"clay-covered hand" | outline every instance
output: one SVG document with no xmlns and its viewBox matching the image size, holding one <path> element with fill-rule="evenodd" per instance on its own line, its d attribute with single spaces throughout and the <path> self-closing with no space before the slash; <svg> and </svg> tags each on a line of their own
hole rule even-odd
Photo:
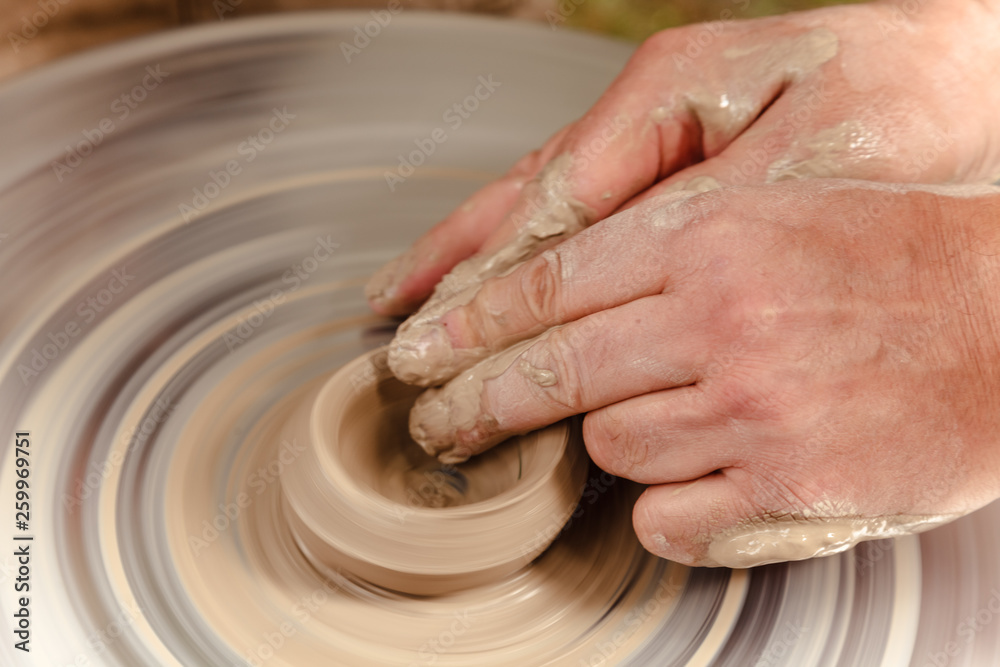
<svg viewBox="0 0 1000 667">
<path fill-rule="evenodd" d="M 650 485 L 634 509 L 635 530 L 648 550 L 688 564 L 742 566 L 833 553 L 861 540 L 923 530 L 982 506 L 1000 495 L 1000 193 L 990 186 L 901 186 L 815 178 L 772 185 L 661 195 L 608 218 L 498 278 L 487 281 L 471 301 L 444 314 L 441 329 L 454 349 L 482 348 L 490 356 L 442 387 L 425 391 L 411 413 L 411 433 L 444 461 L 459 461 L 505 438 L 584 412 L 583 435 L 592 460 L 611 473 Z"/>
<path fill-rule="evenodd" d="M 753 21 L 735 21 L 724 12 L 722 21 L 660 32 L 642 45 L 622 73 L 591 110 L 515 165 L 506 176 L 478 192 L 372 280 L 367 291 L 374 309 L 387 315 L 413 311 L 457 263 L 477 253 L 477 260 L 448 277 L 438 288 L 441 297 L 455 300 L 470 282 L 506 271 L 511 264 L 640 198 L 675 189 L 702 189 L 816 176 L 858 178 L 890 182 L 985 182 L 1000 176 L 1000 86 L 995 85 L 1000 64 L 1000 16 L 996 1 L 928 0 L 839 7 Z M 401 378 L 429 386 L 440 381 L 443 370 L 428 366 L 400 368 Z M 439 310 L 432 305 L 420 321 L 432 321 Z"/>
</svg>

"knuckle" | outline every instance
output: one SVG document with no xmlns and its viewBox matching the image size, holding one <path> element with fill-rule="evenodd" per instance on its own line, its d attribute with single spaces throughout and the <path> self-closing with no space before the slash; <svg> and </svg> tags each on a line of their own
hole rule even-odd
<svg viewBox="0 0 1000 667">
<path fill-rule="evenodd" d="M 668 528 L 672 523 L 663 514 L 662 509 L 649 500 L 648 495 L 643 495 L 638 499 L 633 508 L 632 523 L 637 536 L 645 547 L 653 553 L 661 554 L 670 546 L 667 537 L 669 533 Z M 661 536 L 658 541 L 655 536 Z"/>
<path fill-rule="evenodd" d="M 571 328 L 561 327 L 549 330 L 548 336 L 541 344 L 533 346 L 525 352 L 523 359 L 532 366 L 550 371 L 554 376 L 554 381 L 546 386 L 533 382 L 528 383 L 537 391 L 539 399 L 547 403 L 562 413 L 575 414 L 584 410 L 587 404 L 585 387 L 583 354 Z"/>
<path fill-rule="evenodd" d="M 520 277 L 519 294 L 524 314 L 530 320 L 529 325 L 548 327 L 560 323 L 561 270 L 562 262 L 560 254 L 556 249 L 545 250 L 538 258 L 528 263 Z"/>
<path fill-rule="evenodd" d="M 785 412 L 781 400 L 777 395 L 742 379 L 730 377 L 713 383 L 716 409 L 721 416 L 741 422 L 776 422 L 784 420 Z"/>
<path fill-rule="evenodd" d="M 679 42 L 678 37 L 678 33 L 683 31 L 683 29 L 663 30 L 655 33 L 644 40 L 637 50 L 636 59 L 647 59 L 659 60 L 663 54 L 674 50 Z"/>
<path fill-rule="evenodd" d="M 583 437 L 586 448 L 592 459 L 600 468 L 614 475 L 629 478 L 645 467 L 650 458 L 650 439 L 640 430 L 638 432 L 613 417 L 608 410 L 589 414 L 584 421 Z"/>
<path fill-rule="evenodd" d="M 814 508 L 818 510 L 824 509 L 816 506 L 815 500 L 821 496 L 820 492 L 804 479 L 796 479 L 796 475 L 773 468 L 755 477 L 749 493 L 751 506 L 756 510 L 755 516 L 764 523 L 788 520 L 795 520 L 803 517 L 803 512 Z"/>
<path fill-rule="evenodd" d="M 545 161 L 543 158 L 544 149 L 535 149 L 522 157 L 507 171 L 507 176 L 519 180 L 527 180 L 534 176 L 541 168 Z"/>
<path fill-rule="evenodd" d="M 591 458 L 598 467 L 612 474 L 616 474 L 614 452 L 619 446 L 625 434 L 621 427 L 606 409 L 601 411 L 589 413 L 584 419 L 583 426 L 583 437 L 585 446 Z"/>
</svg>

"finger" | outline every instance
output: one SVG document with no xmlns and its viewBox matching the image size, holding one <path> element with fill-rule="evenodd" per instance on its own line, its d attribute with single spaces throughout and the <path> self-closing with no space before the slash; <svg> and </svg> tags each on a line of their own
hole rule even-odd
<svg viewBox="0 0 1000 667">
<path fill-rule="evenodd" d="M 483 253 L 491 253 L 516 241 L 550 203 L 555 208 L 563 201 L 577 202 L 592 211 L 597 221 L 619 209 L 624 203 L 670 175 L 723 153 L 742 134 L 754 129 L 769 109 L 783 103 L 787 92 L 792 108 L 808 101 L 815 105 L 814 96 L 788 85 L 821 65 L 832 53 L 820 57 L 804 69 L 792 49 L 775 58 L 766 54 L 766 49 L 749 53 L 746 57 L 728 62 L 722 75 L 709 76 L 686 65 L 678 55 L 689 47 L 689 33 L 703 31 L 701 26 L 663 32 L 646 41 L 595 105 L 569 130 L 557 154 L 562 163 L 549 165 L 553 172 L 552 186 L 526 189 L 512 211 L 483 246 Z M 753 81 L 735 94 L 732 81 Z M 732 37 L 744 27 L 731 26 Z M 786 142 L 792 135 L 785 131 Z"/>
<path fill-rule="evenodd" d="M 664 390 L 639 396 L 589 412 L 583 422 L 583 437 L 592 460 L 606 472 L 641 483 L 648 484 L 692 480 L 740 461 L 739 441 L 700 384 Z"/>
<path fill-rule="evenodd" d="M 723 545 L 725 532 L 755 516 L 752 505 L 744 496 L 740 469 L 728 468 L 701 477 L 693 481 L 648 486 L 633 508 L 633 524 L 639 540 L 648 551 L 660 557 L 692 566 L 715 566 L 732 564 L 735 559 L 728 558 Z M 713 540 L 717 545 L 713 550 Z"/>
<path fill-rule="evenodd" d="M 831 101 L 825 78 L 812 77 L 787 90 L 743 132 L 726 145 L 718 154 L 678 171 L 637 195 L 618 210 L 626 209 L 653 197 L 681 190 L 704 191 L 724 186 L 761 184 L 807 178 L 847 178 L 905 183 L 917 176 L 926 180 L 927 174 L 913 168 L 921 161 L 917 158 L 902 160 L 898 149 L 886 150 L 885 145 L 895 146 L 899 141 L 887 135 L 885 118 L 880 117 L 862 118 L 854 113 L 849 121 L 838 121 L 837 109 L 850 108 L 844 101 L 839 108 Z M 915 137 L 936 136 L 933 125 L 922 118 L 913 118 L 906 126 Z M 902 143 L 921 144 L 919 139 Z"/>
<path fill-rule="evenodd" d="M 630 199 L 618 210 L 625 210 L 650 199 L 680 191 L 705 192 L 727 186 L 758 185 L 807 175 L 789 170 L 792 155 L 801 155 L 803 149 L 795 147 L 798 134 L 808 137 L 812 132 L 802 124 L 808 123 L 817 125 L 816 133 L 821 131 L 819 126 L 824 121 L 818 116 L 819 98 L 826 94 L 807 87 L 783 95 L 755 121 L 753 125 L 725 146 L 720 153 L 676 172 Z M 874 175 L 869 169 L 861 178 L 869 178 Z M 824 162 L 819 158 L 815 164 L 817 170 Z M 858 146 L 857 151 L 869 150 Z M 820 172 L 811 176 L 823 176 Z"/>
<path fill-rule="evenodd" d="M 568 125 L 555 134 L 542 149 L 531 152 L 520 160 L 500 179 L 478 190 L 450 214 L 415 242 L 412 247 L 377 271 L 368 282 L 365 292 L 372 308 L 382 315 L 401 315 L 411 313 L 426 299 L 440 279 L 457 264 L 477 252 L 488 237 L 492 234 L 519 197 L 526 184 L 536 177 L 543 166 L 548 162 L 570 128 Z"/>
<path fill-rule="evenodd" d="M 524 189 L 510 213 L 483 244 L 479 253 L 456 266 L 418 313 L 400 327 L 389 358 L 392 370 L 403 381 L 429 386 L 454 376 L 458 369 L 447 364 L 437 368 L 438 360 L 428 353 L 428 339 L 444 338 L 439 328 L 441 316 L 454 307 L 470 301 L 484 280 L 507 273 L 516 265 L 569 238 L 594 221 L 603 218 L 664 177 L 688 165 L 718 153 L 750 124 L 783 90 L 787 73 L 778 65 L 754 83 L 752 92 L 740 100 L 738 113 L 730 110 L 725 91 L 717 97 L 680 91 L 698 90 L 701 84 L 691 81 L 691 72 L 676 71 L 662 80 L 662 64 L 677 45 L 674 37 L 649 40 L 640 53 L 591 110 L 568 131 L 555 156 Z M 722 105 L 723 112 L 711 106 L 717 102 Z"/>
<path fill-rule="evenodd" d="M 422 320 L 419 316 L 401 326 L 389 349 L 389 365 L 402 381 L 425 385 L 436 385 L 516 342 L 532 337 L 553 326 L 568 323 L 587 315 L 669 289 L 690 258 L 679 248 L 668 256 L 650 250 L 665 245 L 664 237 L 706 214 L 704 205 L 686 202 L 694 193 L 679 193 L 649 203 L 625 215 L 613 217 L 530 260 L 505 275 L 489 279 L 462 303 L 441 305 L 452 307 L 431 320 Z"/>
<path fill-rule="evenodd" d="M 482 215 L 483 211 L 509 208 L 517 198 L 521 185 L 516 177 L 505 177 L 476 192 L 466 202 L 415 242 L 411 247 L 378 270 L 371 278 L 365 288 L 365 294 L 373 310 L 384 315 L 403 315 L 411 313 L 426 299 L 440 279 L 458 263 L 476 252 L 490 233 L 489 220 Z"/>
<path fill-rule="evenodd" d="M 512 347 L 480 363 L 442 387 L 429 390 L 420 396 L 410 414 L 410 433 L 425 450 L 445 462 L 456 463 L 482 451 L 515 434 L 528 432 L 571 416 L 652 391 L 691 384 L 697 380 L 696 369 L 704 366 L 709 354 L 709 342 L 703 326 L 686 316 L 687 306 L 679 300 L 661 295 L 638 300 L 547 331 L 538 337 Z"/>
</svg>

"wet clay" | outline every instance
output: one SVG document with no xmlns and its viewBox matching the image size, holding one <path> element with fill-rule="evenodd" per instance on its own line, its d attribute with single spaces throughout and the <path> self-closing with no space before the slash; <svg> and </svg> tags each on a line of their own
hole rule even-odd
<svg viewBox="0 0 1000 667">
<path fill-rule="evenodd" d="M 925 531 L 953 520 L 959 515 L 911 516 L 900 515 L 874 518 L 832 517 L 818 517 L 791 519 L 762 523 L 757 520 L 712 537 L 704 565 L 737 568 L 746 568 L 778 562 L 803 560 L 815 557 L 828 556 L 848 550 L 863 541 L 890 538 Z"/>
<path fill-rule="evenodd" d="M 462 466 L 443 465 L 426 454 L 407 436 L 407 416 L 420 390 L 397 380 L 388 370 L 384 347 L 348 363 L 316 391 L 309 394 L 286 422 L 281 440 L 305 443 L 305 451 L 282 479 L 283 510 L 299 547 L 320 571 L 345 571 L 384 588 L 419 595 L 448 593 L 502 580 L 528 564 L 550 545 L 551 540 L 537 537 L 559 517 L 568 517 L 576 506 L 586 481 L 587 462 L 578 433 L 566 421 L 509 441 Z"/>
<path fill-rule="evenodd" d="M 578 479 L 572 448 L 562 450 L 563 436 L 522 442 L 520 450 L 506 447 L 462 466 L 441 466 L 405 438 L 405 414 L 417 389 L 389 379 L 380 351 L 356 361 L 347 368 L 305 383 L 248 423 L 246 410 L 269 393 L 333 352 L 329 347 L 311 347 L 322 334 L 309 331 L 274 342 L 227 371 L 217 371 L 205 392 L 173 415 L 184 415 L 169 468 L 164 509 L 173 567 L 196 612 L 244 661 L 284 667 L 319 664 L 396 667 L 431 664 L 452 666 L 578 665 L 606 659 L 608 645 L 616 649 L 605 665 L 626 662 L 660 633 L 685 593 L 690 569 L 656 558 L 642 549 L 627 518 L 642 487 L 598 473 Z M 707 666 L 737 613 L 747 582 L 737 574 L 726 574 L 725 609 L 707 623 L 715 634 L 688 664 Z M 203 541 L 204 530 L 218 520 L 222 507 L 238 507 L 230 527 Z M 382 423 L 387 437 L 365 447 L 349 446 L 349 440 Z M 196 343 L 170 366 L 181 366 L 203 346 Z M 361 413 L 366 401 L 373 401 L 387 410 Z M 506 562 L 508 575 L 487 567 Z M 385 465 L 387 475 L 373 474 L 375 465 Z M 433 552 L 445 560 L 436 565 L 427 558 Z M 274 478 L 253 471 L 276 469 Z M 280 631 L 281 645 L 268 640 Z"/>
<path fill-rule="evenodd" d="M 405 382 L 422 386 L 440 385 L 486 357 L 492 351 L 484 347 L 456 349 L 440 320 L 447 312 L 472 300 L 484 280 L 507 272 L 530 257 L 576 233 L 594 221 L 596 213 L 573 197 L 569 174 L 573 161 L 571 155 L 563 154 L 550 162 L 534 180 L 525 187 L 521 203 L 512 218 L 520 223 L 513 239 L 495 252 L 476 256 L 460 263 L 442 279 L 427 303 L 401 326 L 390 348 L 389 363 L 396 376 Z M 751 74 L 765 75 L 781 70 L 794 79 L 809 73 L 834 57 L 840 48 L 837 35 L 827 28 L 817 28 L 775 43 L 725 51 L 724 58 L 746 60 Z M 676 106 L 655 108 L 649 114 L 649 121 L 655 125 L 675 115 L 681 107 L 695 114 L 714 136 L 732 138 L 759 112 L 756 96 L 748 91 L 728 90 L 720 91 L 708 87 L 687 92 Z M 393 293 L 397 281 L 415 261 L 411 254 L 398 258 L 378 272 L 369 285 L 369 296 L 377 300 Z M 677 187 L 697 191 L 713 190 L 719 184 L 711 177 L 700 177 Z"/>
<path fill-rule="evenodd" d="M 366 284 L 365 291 L 366 298 L 370 301 L 382 304 L 390 303 L 396 294 L 400 281 L 417 266 L 417 256 L 411 251 L 398 256 L 379 269 Z"/>
<path fill-rule="evenodd" d="M 501 428 L 495 418 L 483 404 L 482 397 L 485 382 L 502 374 L 512 367 L 536 384 L 543 387 L 555 386 L 559 379 L 553 371 L 535 367 L 520 357 L 524 352 L 559 327 L 555 327 L 537 337 L 520 342 L 466 370 L 443 386 L 427 389 L 417 399 L 410 414 L 410 435 L 429 454 L 446 463 L 458 463 L 468 459 L 473 453 L 463 446 L 459 434 L 479 429 L 479 452 L 489 448 L 516 434 Z"/>
<path fill-rule="evenodd" d="M 705 133 L 704 143 L 710 155 L 719 152 L 741 133 L 762 112 L 757 82 L 771 80 L 777 72 L 781 72 L 789 82 L 799 80 L 835 57 L 839 49 L 838 36 L 828 28 L 820 27 L 796 36 L 746 47 L 732 47 L 723 51 L 723 57 L 731 62 L 731 70 L 727 68 L 727 72 L 739 72 L 735 83 L 730 79 L 702 85 L 695 85 L 685 92 L 673 109 L 658 107 L 648 115 L 652 123 L 659 123 L 681 111 L 692 113 L 697 118 Z M 756 82 L 752 85 L 743 85 L 741 81 Z"/>
<path fill-rule="evenodd" d="M 887 152 L 882 138 L 870 130 L 861 121 L 851 120 L 819 131 L 805 140 L 796 139 L 788 150 L 788 154 L 799 156 L 794 159 L 787 155 L 776 160 L 768 166 L 767 183 L 791 179 L 814 178 L 837 178 L 856 170 L 859 163 L 878 159 Z"/>
<path fill-rule="evenodd" d="M 785 71 L 798 76 L 811 72 L 834 57 L 839 52 L 839 40 L 835 32 L 825 27 L 819 27 L 799 35 L 767 43 L 762 43 L 749 46 L 736 46 L 726 49 L 723 53 L 723 57 L 729 60 L 742 60 L 748 58 L 755 58 L 761 75 L 777 71 Z"/>
<path fill-rule="evenodd" d="M 487 356 L 490 351 L 485 348 L 455 349 L 441 321 L 442 316 L 452 309 L 471 302 L 485 279 L 504 274 L 529 258 L 573 235 L 594 221 L 596 213 L 573 197 L 569 175 L 572 164 L 572 157 L 565 153 L 551 161 L 534 180 L 525 186 L 520 206 L 511 216 L 518 225 L 514 238 L 493 253 L 475 256 L 460 263 L 444 277 L 423 307 L 400 326 L 389 350 L 388 363 L 394 374 L 405 382 L 422 386 L 439 385 Z"/>
</svg>

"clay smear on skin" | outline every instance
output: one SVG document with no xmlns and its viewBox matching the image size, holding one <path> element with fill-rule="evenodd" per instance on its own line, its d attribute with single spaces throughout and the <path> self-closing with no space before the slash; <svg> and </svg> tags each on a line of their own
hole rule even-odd
<svg viewBox="0 0 1000 667">
<path fill-rule="evenodd" d="M 492 254 L 474 257 L 459 264 L 441 281 L 424 307 L 401 326 L 390 349 L 389 364 L 396 376 L 405 382 L 427 386 L 439 385 L 488 355 L 486 348 L 454 349 L 440 320 L 445 313 L 472 300 L 484 280 L 505 273 L 542 250 L 578 232 L 594 220 L 594 212 L 572 197 L 568 175 L 574 160 L 565 153 L 550 162 L 536 179 L 526 186 L 523 198 L 528 204 L 528 218 L 512 241 Z M 763 74 L 779 69 L 794 77 L 810 72 L 835 56 L 839 48 L 837 36 L 827 28 L 818 28 L 776 43 L 743 49 L 731 48 L 723 56 L 730 59 L 752 59 L 756 70 Z M 728 93 L 695 91 L 685 96 L 685 104 L 696 111 L 705 124 L 725 134 L 743 127 L 756 107 L 756 103 Z M 715 187 L 713 179 L 703 177 L 681 187 L 701 191 Z M 373 292 L 392 290 L 382 284 L 387 280 L 380 272 Z M 668 117 L 662 107 L 651 112 L 652 120 Z"/>
<path fill-rule="evenodd" d="M 640 491 L 621 482 L 601 492 L 601 500 L 574 518 L 572 530 L 548 550 L 545 557 L 513 576 L 466 591 L 420 596 L 376 592 L 347 571 L 319 572 L 293 539 L 281 501 L 299 466 L 308 471 L 307 457 L 299 452 L 262 491 L 255 491 L 249 471 L 262 469 L 282 456 L 282 432 L 291 420 L 308 432 L 310 399 L 317 382 L 303 386 L 247 427 L 245 406 L 256 404 L 271 392 L 273 359 L 303 347 L 303 338 L 286 338 L 244 362 L 238 370 L 218 379 L 181 429 L 166 486 L 165 518 L 172 558 L 181 584 L 198 615 L 225 643 L 266 664 L 280 666 L 326 664 L 375 666 L 429 664 L 430 641 L 439 641 L 434 665 L 511 665 L 509 654 L 496 651 L 496 637 L 506 637 L 526 664 L 577 664 L 599 654 L 598 647 L 628 622 L 630 639 L 617 650 L 622 657 L 635 655 L 651 640 L 684 592 L 688 569 L 670 564 L 664 571 L 652 556 L 643 552 L 625 516 Z M 564 492 L 550 485 L 558 505 L 537 505 L 533 511 L 544 520 L 526 532 L 525 559 L 561 534 L 569 509 L 580 495 L 582 478 L 572 475 Z M 224 502 L 232 503 L 239 492 L 251 498 L 231 527 L 196 553 L 189 542 L 219 515 L 219 488 L 228 489 Z M 397 502 L 401 515 L 385 514 L 386 534 L 406 528 L 409 535 L 434 534 L 434 528 L 423 522 L 437 510 L 410 506 Z M 500 552 L 513 536 L 486 517 L 482 537 Z M 655 613 L 636 619 L 634 611 L 648 604 L 652 590 L 658 603 Z M 234 460 L 225 444 L 233 433 L 244 433 Z M 533 623 L 535 618 L 557 619 L 557 633 Z M 468 557 L 470 546 L 457 544 L 453 558 Z M 266 641 L 277 632 L 283 633 L 280 649 Z M 361 376 L 370 385 L 381 367 Z M 296 486 L 297 493 L 313 493 L 315 489 Z"/>
<path fill-rule="evenodd" d="M 468 459 L 472 452 L 456 442 L 458 434 L 478 428 L 487 430 L 476 449 L 482 451 L 518 433 L 498 429 L 497 420 L 484 408 L 482 397 L 485 382 L 503 374 L 512 367 L 538 385 L 545 387 L 554 386 L 559 381 L 553 371 L 535 367 L 521 357 L 526 350 L 545 339 L 556 327 L 535 338 L 520 342 L 492 357 L 486 359 L 465 371 L 442 387 L 427 389 L 417 400 L 410 414 L 410 432 L 412 437 L 429 454 L 437 457 L 443 463 L 460 463 Z"/>
<path fill-rule="evenodd" d="M 739 74 L 735 82 L 726 82 L 723 87 L 696 87 L 682 95 L 685 108 L 695 114 L 702 125 L 717 140 L 710 142 L 725 144 L 732 140 L 744 130 L 760 112 L 761 102 L 757 85 L 748 85 L 743 82 L 771 81 L 778 72 L 784 73 L 787 80 L 796 81 L 815 70 L 836 56 L 839 50 L 839 41 L 835 33 L 827 28 L 821 27 L 796 36 L 747 47 L 732 47 L 723 51 L 723 58 L 735 62 Z M 650 113 L 650 119 L 655 123 L 661 122 L 671 115 L 661 106 Z"/>
<path fill-rule="evenodd" d="M 859 163 L 877 159 L 884 154 L 879 137 L 860 122 L 851 120 L 819 131 L 806 140 L 793 142 L 786 155 L 768 165 L 767 183 L 790 179 L 843 177 L 845 171 L 856 171 L 852 168 Z M 797 160 L 788 156 L 792 154 L 809 156 Z"/>
<path fill-rule="evenodd" d="M 810 73 L 836 56 L 839 50 L 839 39 L 833 31 L 825 27 L 820 27 L 799 35 L 772 42 L 762 43 L 751 46 L 736 46 L 726 49 L 723 53 L 723 57 L 729 60 L 741 60 L 754 57 L 758 73 L 763 77 L 777 70 L 782 70 L 798 76 Z"/>
<path fill-rule="evenodd" d="M 869 518 L 853 517 L 805 517 L 766 521 L 753 521 L 716 535 L 711 539 L 704 565 L 737 568 L 747 568 L 776 562 L 793 561 L 831 555 L 845 551 L 863 541 L 894 537 L 925 531 L 953 520 L 960 515 L 946 515 L 907 516 L 903 515 Z"/>
<path fill-rule="evenodd" d="M 440 318 L 450 310 L 468 303 L 474 298 L 484 280 L 507 273 L 522 262 L 583 229 L 596 218 L 594 211 L 572 197 L 568 176 L 572 165 L 572 157 L 564 153 L 545 167 L 539 176 L 525 187 L 523 198 L 527 202 L 526 219 L 513 240 L 492 254 L 476 256 L 460 263 L 441 281 L 428 301 L 420 310 L 401 325 L 390 347 L 389 365 L 396 376 L 406 382 L 423 386 L 438 385 L 473 365 L 489 353 L 485 348 L 453 349 Z"/>
</svg>

